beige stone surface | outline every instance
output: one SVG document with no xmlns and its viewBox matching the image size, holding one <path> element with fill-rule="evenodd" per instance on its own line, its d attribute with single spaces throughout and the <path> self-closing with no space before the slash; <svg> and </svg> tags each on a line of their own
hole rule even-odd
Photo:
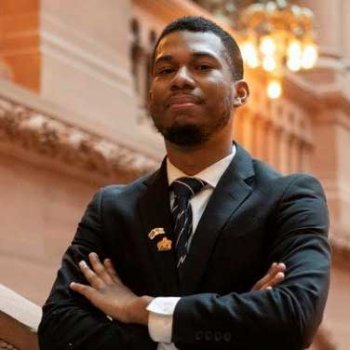
<svg viewBox="0 0 350 350">
<path fill-rule="evenodd" d="M 40 321 L 42 313 L 41 308 L 37 305 L 31 302 L 22 296 L 12 290 L 1 284 L 0 285 L 0 311 L 5 314 L 12 317 L 17 319 L 20 323 L 32 330 L 37 331 Z"/>
<path fill-rule="evenodd" d="M 349 270 L 343 270 L 335 267 L 332 272 L 332 276 L 330 294 L 325 314 L 325 324 L 331 332 L 331 338 L 335 345 L 337 350 L 348 350 L 350 346 L 350 340 L 349 336 L 350 332 L 350 275 Z"/>
<path fill-rule="evenodd" d="M 36 334 L 42 314 L 41 309 L 39 306 L 31 302 L 12 290 L 1 284 L 0 285 L 0 349 L 7 349 L 34 350 L 39 350 L 38 342 Z"/>
<path fill-rule="evenodd" d="M 40 16 L 41 22 L 41 58 L 42 62 L 41 85 L 40 95 L 45 99 L 63 106 L 70 111 L 74 112 L 77 119 L 71 121 L 88 126 L 92 130 L 114 141 L 123 141 L 126 145 L 142 143 L 145 151 L 158 156 L 162 153 L 163 145 L 159 137 L 156 137 L 154 131 L 139 125 L 137 115 L 136 97 L 131 73 L 130 50 L 130 23 L 132 15 L 131 1 L 125 0 L 107 0 L 102 3 L 97 0 L 86 1 L 82 0 L 75 1 L 73 8 L 70 1 L 60 1 L 42 0 Z"/>
<path fill-rule="evenodd" d="M 22 160 L 0 154 L 0 178 L 1 204 L 2 210 L 1 214 L 0 257 L 0 282 L 21 293 L 33 301 L 41 304 L 48 292 L 54 277 L 54 272 L 59 264 L 61 256 L 68 245 L 76 229 L 77 224 L 88 202 L 96 189 L 95 187 L 56 173 L 49 170 L 46 171 Z"/>
<path fill-rule="evenodd" d="M 15 2 L 11 0 L 2 0 L 0 7 L 0 36 L 1 40 L 0 49 L 0 55 L 10 67 L 12 72 L 12 80 L 18 84 L 26 87 L 34 91 L 40 91 L 40 74 L 41 70 L 40 49 L 39 26 L 39 0 L 18 0 Z"/>
</svg>

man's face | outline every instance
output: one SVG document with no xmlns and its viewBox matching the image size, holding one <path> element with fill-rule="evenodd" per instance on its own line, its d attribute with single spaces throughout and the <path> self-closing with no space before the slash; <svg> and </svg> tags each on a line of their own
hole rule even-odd
<svg viewBox="0 0 350 350">
<path fill-rule="evenodd" d="M 210 32 L 203 33 L 184 31 L 177 31 L 165 36 L 160 42 L 156 51 L 150 94 L 150 112 L 156 127 L 166 140 L 174 144 L 182 146 L 188 146 L 201 144 L 213 137 L 221 130 L 226 127 L 231 118 L 233 99 L 236 93 L 232 76 L 232 72 L 227 61 L 225 48 L 219 37 Z"/>
</svg>

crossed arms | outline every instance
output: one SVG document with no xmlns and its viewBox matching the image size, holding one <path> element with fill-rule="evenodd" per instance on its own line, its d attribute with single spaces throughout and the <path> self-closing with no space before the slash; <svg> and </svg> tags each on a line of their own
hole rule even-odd
<svg viewBox="0 0 350 350">
<path fill-rule="evenodd" d="M 329 249 L 326 237 L 327 225 L 327 214 L 323 195 L 319 185 L 308 176 L 296 181 L 281 203 L 280 214 L 276 219 L 281 231 L 271 248 L 271 261 L 284 261 L 287 267 L 285 279 L 282 274 L 285 268 L 282 264 L 270 268 L 269 273 L 254 286 L 252 291 L 241 294 L 235 293 L 220 295 L 211 293 L 186 296 L 179 301 L 174 314 L 173 340 L 179 348 L 204 349 L 249 349 L 268 348 L 299 349 L 308 345 L 321 319 L 328 288 L 329 256 Z M 102 227 L 98 213 L 98 199 L 96 196 L 84 217 L 74 241 L 63 258 L 63 264 L 49 299 L 44 307 L 44 315 L 39 331 L 41 350 L 50 349 L 155 349 L 156 344 L 150 340 L 147 328 L 147 313 L 144 307 L 151 301 L 152 297 L 145 295 L 138 296 L 130 289 L 122 283 L 111 263 L 106 257 L 102 240 L 95 239 L 101 234 Z M 207 340 L 199 336 L 209 330 L 214 331 L 224 329 L 231 336 L 217 343 L 214 336 Z M 300 196 L 304 198 L 303 209 L 293 204 Z"/>
</svg>

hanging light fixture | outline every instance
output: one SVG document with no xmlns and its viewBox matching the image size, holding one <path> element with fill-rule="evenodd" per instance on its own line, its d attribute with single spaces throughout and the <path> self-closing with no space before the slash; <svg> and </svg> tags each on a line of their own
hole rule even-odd
<svg viewBox="0 0 350 350">
<path fill-rule="evenodd" d="M 312 11 L 306 8 L 295 5 L 288 4 L 286 0 L 275 0 L 262 3 L 258 3 L 248 6 L 241 14 L 241 28 L 243 36 L 243 41 L 241 47 L 244 60 L 247 66 L 253 69 L 262 68 L 268 75 L 270 80 L 267 86 L 267 93 L 270 98 L 274 99 L 280 97 L 282 93 L 282 82 L 283 70 L 286 68 L 294 72 L 304 69 L 309 69 L 315 66 L 318 56 L 318 49 L 315 41 L 315 37 L 313 27 L 313 15 Z"/>
</svg>

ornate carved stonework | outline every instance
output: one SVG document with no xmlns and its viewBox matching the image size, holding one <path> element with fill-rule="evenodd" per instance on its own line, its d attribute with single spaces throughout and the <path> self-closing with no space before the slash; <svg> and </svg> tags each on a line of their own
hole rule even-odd
<svg viewBox="0 0 350 350">
<path fill-rule="evenodd" d="M 50 116 L 26 107 L 1 96 L 0 97 L 0 143 L 5 143 L 17 148 L 43 156 L 49 160 L 59 161 L 66 167 L 78 169 L 101 178 L 126 182 L 155 169 L 158 162 L 144 155 L 118 144 L 111 142 L 91 133 L 62 121 L 57 120 Z"/>
<path fill-rule="evenodd" d="M 17 348 L 1 339 L 0 340 L 0 350 L 18 350 Z"/>
</svg>

